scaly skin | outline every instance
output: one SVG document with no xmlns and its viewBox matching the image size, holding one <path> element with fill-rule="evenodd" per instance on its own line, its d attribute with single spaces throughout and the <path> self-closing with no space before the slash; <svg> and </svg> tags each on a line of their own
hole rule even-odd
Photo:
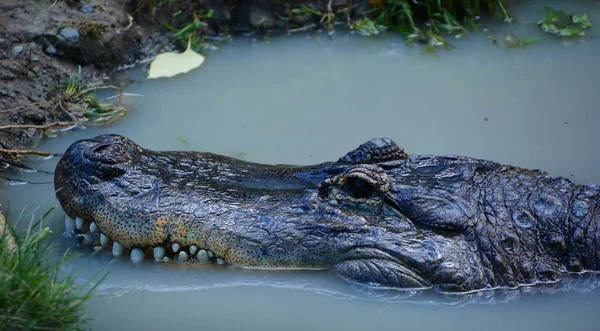
<svg viewBox="0 0 600 331">
<path fill-rule="evenodd" d="M 85 232 L 91 221 L 111 240 L 138 254 L 153 255 L 155 247 L 165 248 L 168 256 L 186 260 L 198 250 L 209 250 L 226 262 L 237 267 L 283 269 L 329 269 L 348 281 L 384 288 L 434 288 L 447 293 L 559 281 L 564 273 L 600 269 L 600 251 L 598 251 L 598 189 L 595 185 L 578 186 L 563 178 L 553 178 L 539 170 L 528 170 L 455 155 L 444 157 L 407 155 L 400 146 L 388 139 L 372 139 L 336 162 L 307 166 L 262 165 L 204 152 L 157 152 L 144 149 L 121 135 L 102 135 L 93 139 L 77 141 L 66 152 L 55 169 L 57 197 L 66 213 L 87 220 L 80 231 Z M 185 252 L 183 259 L 172 251 Z"/>
</svg>

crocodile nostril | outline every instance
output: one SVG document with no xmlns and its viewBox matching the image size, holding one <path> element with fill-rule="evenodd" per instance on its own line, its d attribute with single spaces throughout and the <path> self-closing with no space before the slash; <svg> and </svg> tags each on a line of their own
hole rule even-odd
<svg viewBox="0 0 600 331">
<path fill-rule="evenodd" d="M 101 144 L 94 146 L 90 146 L 86 154 L 86 158 L 97 163 L 102 164 L 114 165 L 117 164 L 126 163 L 128 159 L 128 150 L 122 146 L 118 144 L 107 143 L 109 144 Z"/>
</svg>

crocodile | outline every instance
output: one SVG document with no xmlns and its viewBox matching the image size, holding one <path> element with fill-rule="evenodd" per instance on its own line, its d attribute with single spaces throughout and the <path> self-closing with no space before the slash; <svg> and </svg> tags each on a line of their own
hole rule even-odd
<svg viewBox="0 0 600 331">
<path fill-rule="evenodd" d="M 387 138 L 373 138 L 335 161 L 311 165 L 275 165 L 255 163 L 206 152 L 154 151 L 143 148 L 122 135 L 107 134 L 73 143 L 57 163 L 55 174 L 56 195 L 65 212 L 67 233 L 77 237 L 82 244 L 102 246 L 116 255 L 129 255 L 136 264 L 148 257 L 161 261 L 204 264 L 213 263 L 238 267 L 276 270 L 301 269 L 328 270 L 349 282 L 382 289 L 432 289 L 444 293 L 466 293 L 488 289 L 509 288 L 559 282 L 572 274 L 600 270 L 599 187 L 593 184 L 577 185 L 565 178 L 553 177 L 541 170 L 531 170 L 485 160 L 455 155 L 436 156 L 407 154 L 401 146 Z"/>
</svg>

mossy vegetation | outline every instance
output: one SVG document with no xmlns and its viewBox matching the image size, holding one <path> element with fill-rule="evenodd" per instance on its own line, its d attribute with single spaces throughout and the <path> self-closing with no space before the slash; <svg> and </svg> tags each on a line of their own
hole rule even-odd
<svg viewBox="0 0 600 331">
<path fill-rule="evenodd" d="M 83 304 L 93 296 L 93 292 L 103 278 L 94 278 L 84 286 L 85 290 L 77 287 L 71 277 L 60 274 L 61 266 L 71 258 L 66 255 L 57 256 L 51 246 L 44 241 L 52 231 L 44 225 L 46 220 L 53 214 L 54 208 L 37 220 L 32 219 L 23 235 L 19 236 L 15 229 L 8 224 L 0 236 L 0 330 L 79 330 L 87 327 L 90 321 L 84 317 L 86 311 Z M 14 239 L 14 246 L 8 239 L 8 235 Z"/>
<path fill-rule="evenodd" d="M 103 32 L 109 28 L 106 25 L 102 23 L 90 20 L 86 20 L 77 26 L 78 31 L 80 32 L 82 36 L 88 36 L 94 39 L 100 39 Z"/>
</svg>

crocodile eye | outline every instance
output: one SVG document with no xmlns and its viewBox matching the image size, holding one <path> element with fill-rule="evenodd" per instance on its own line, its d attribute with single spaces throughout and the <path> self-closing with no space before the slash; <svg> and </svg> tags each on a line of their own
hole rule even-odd
<svg viewBox="0 0 600 331">
<path fill-rule="evenodd" d="M 342 188 L 348 195 L 354 198 L 361 199 L 365 199 L 370 198 L 374 196 L 376 190 L 374 186 L 368 182 L 362 179 L 358 178 L 348 178 L 343 185 Z"/>
</svg>

